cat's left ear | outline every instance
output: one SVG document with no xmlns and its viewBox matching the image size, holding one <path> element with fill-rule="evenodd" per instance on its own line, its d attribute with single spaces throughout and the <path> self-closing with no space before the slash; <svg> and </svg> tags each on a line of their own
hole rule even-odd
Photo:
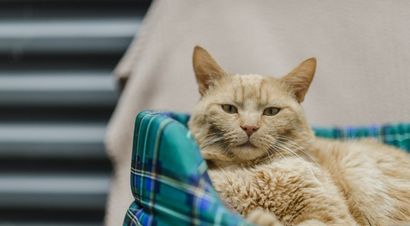
<svg viewBox="0 0 410 226">
<path fill-rule="evenodd" d="M 208 52 L 203 48 L 199 46 L 194 47 L 193 60 L 193 66 L 196 78 L 201 96 L 205 94 L 208 89 L 215 81 L 220 79 L 226 74 L 223 69 L 222 69 Z"/>
<path fill-rule="evenodd" d="M 287 75 L 281 79 L 286 83 L 287 83 L 294 94 L 296 98 L 299 103 L 303 102 L 304 98 L 313 79 L 315 73 L 316 67 L 316 58 L 310 58 L 306 60 L 305 60 Z"/>
</svg>

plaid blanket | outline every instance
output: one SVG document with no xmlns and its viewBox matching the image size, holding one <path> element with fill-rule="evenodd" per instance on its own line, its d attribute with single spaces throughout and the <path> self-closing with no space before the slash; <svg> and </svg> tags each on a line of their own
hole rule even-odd
<svg viewBox="0 0 410 226">
<path fill-rule="evenodd" d="M 138 114 L 135 124 L 131 171 L 131 187 L 135 200 L 128 209 L 123 226 L 146 225 L 249 225 L 237 214 L 232 212 L 225 207 L 215 191 L 207 174 L 207 167 L 199 152 L 198 147 L 186 126 L 189 116 L 185 114 L 145 111 Z M 315 132 L 318 136 L 330 138 L 345 139 L 364 137 L 375 137 L 386 143 L 394 145 L 410 152 L 410 124 L 401 124 L 365 127 L 333 128 L 314 128 Z"/>
</svg>

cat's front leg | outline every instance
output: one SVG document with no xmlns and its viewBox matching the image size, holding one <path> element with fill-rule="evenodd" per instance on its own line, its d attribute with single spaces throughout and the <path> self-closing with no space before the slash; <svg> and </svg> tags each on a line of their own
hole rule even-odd
<svg viewBox="0 0 410 226">
<path fill-rule="evenodd" d="M 259 209 L 259 208 L 250 212 L 246 218 L 247 221 L 254 224 L 261 226 L 283 226 L 283 225 L 277 218 L 274 214 L 262 209 Z"/>
<path fill-rule="evenodd" d="M 328 226 L 328 224 L 326 224 L 321 221 L 314 219 L 310 220 L 308 220 L 300 223 L 295 226 Z"/>
<path fill-rule="evenodd" d="M 250 213 L 246 218 L 247 221 L 253 224 L 255 224 L 259 226 L 284 226 L 277 218 L 274 214 L 262 209 L 256 209 Z M 300 223 L 295 226 L 327 226 L 326 224 L 322 222 L 315 219 L 310 219 L 312 220 L 307 220 Z"/>
</svg>

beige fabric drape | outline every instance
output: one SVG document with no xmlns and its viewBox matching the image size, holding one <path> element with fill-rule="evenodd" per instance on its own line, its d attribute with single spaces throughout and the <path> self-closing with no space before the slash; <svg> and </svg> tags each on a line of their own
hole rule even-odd
<svg viewBox="0 0 410 226">
<path fill-rule="evenodd" d="M 188 112 L 199 98 L 192 68 L 191 59 L 193 46 L 198 44 L 208 49 L 227 71 L 242 73 L 257 73 L 267 75 L 283 75 L 304 59 L 313 56 L 318 58 L 318 68 L 314 82 L 303 104 L 309 121 L 316 125 L 356 125 L 404 121 L 410 121 L 410 1 L 402 0 L 391 1 L 377 0 L 354 1 L 286 0 L 281 1 L 263 0 L 256 1 L 240 0 L 209 0 L 205 1 L 191 0 L 155 0 L 151 7 L 138 38 L 132 45 L 116 70 L 116 76 L 129 78 L 108 128 L 107 143 L 108 152 L 114 163 L 114 178 L 107 211 L 106 224 L 112 226 L 121 224 L 126 209 L 132 200 L 129 185 L 129 172 L 133 122 L 137 112 L 147 108 Z"/>
</svg>

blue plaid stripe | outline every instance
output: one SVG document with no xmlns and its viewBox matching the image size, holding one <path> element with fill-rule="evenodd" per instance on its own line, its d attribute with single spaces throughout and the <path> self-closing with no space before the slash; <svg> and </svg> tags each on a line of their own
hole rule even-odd
<svg viewBox="0 0 410 226">
<path fill-rule="evenodd" d="M 249 225 L 238 215 L 229 211 L 222 203 L 212 185 L 207 172 L 207 165 L 200 155 L 198 147 L 185 126 L 189 119 L 188 114 L 165 113 L 145 111 L 138 115 L 135 124 L 131 171 L 131 187 L 135 200 L 129 208 L 126 214 L 123 225 L 137 226 L 142 225 L 227 225 Z M 410 123 L 404 124 L 374 125 L 367 127 L 321 128 L 313 128 L 317 136 L 338 139 L 348 139 L 366 137 L 374 137 L 388 144 L 410 151 Z"/>
</svg>

